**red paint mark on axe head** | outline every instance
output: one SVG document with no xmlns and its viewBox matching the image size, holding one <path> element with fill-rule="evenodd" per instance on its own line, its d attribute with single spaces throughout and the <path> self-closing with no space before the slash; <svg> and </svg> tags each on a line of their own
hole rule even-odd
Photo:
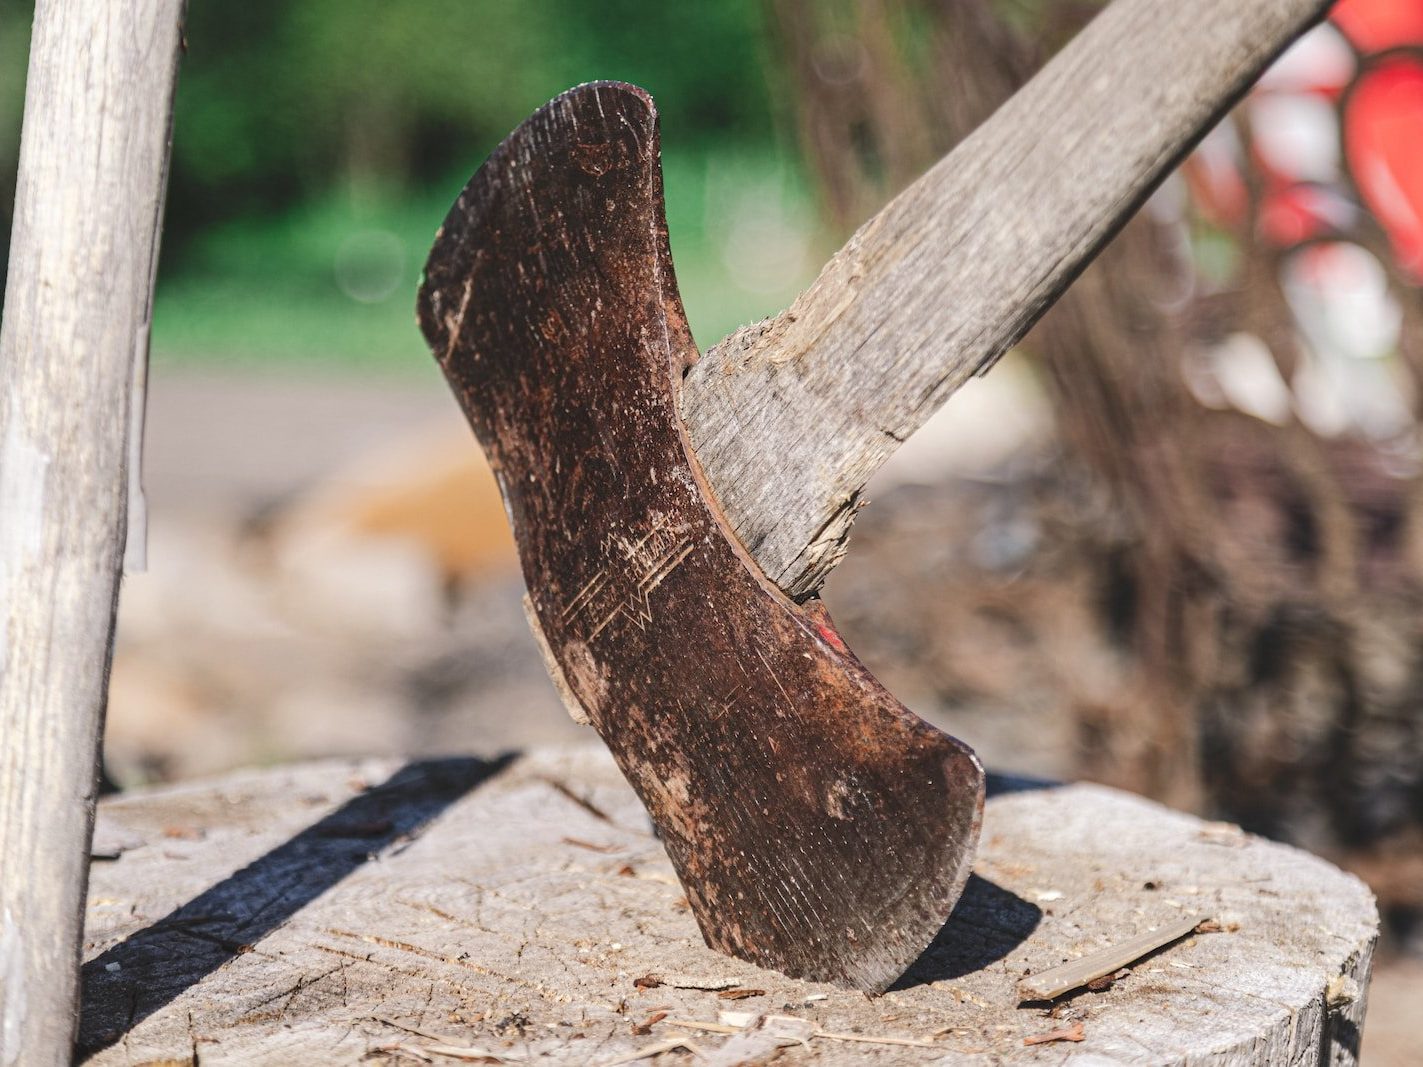
<svg viewBox="0 0 1423 1067">
<path fill-rule="evenodd" d="M 816 622 L 815 627 L 817 632 L 823 640 L 838 652 L 844 654 L 849 651 L 843 641 L 835 630 L 825 622 Z"/>
</svg>

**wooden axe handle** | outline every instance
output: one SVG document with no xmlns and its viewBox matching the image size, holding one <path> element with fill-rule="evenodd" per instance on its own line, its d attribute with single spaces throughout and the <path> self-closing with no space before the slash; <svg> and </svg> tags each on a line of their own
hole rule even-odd
<svg viewBox="0 0 1423 1067">
<path fill-rule="evenodd" d="M 768 575 L 789 595 L 800 597 L 816 590 L 841 557 L 860 489 L 890 454 L 971 376 L 987 368 L 1028 330 L 1176 164 L 1288 44 L 1325 15 L 1331 0 L 1116 0 L 981 127 L 858 231 L 786 313 L 735 333 L 705 355 L 685 381 L 682 412 L 701 463 L 735 532 Z"/>
</svg>

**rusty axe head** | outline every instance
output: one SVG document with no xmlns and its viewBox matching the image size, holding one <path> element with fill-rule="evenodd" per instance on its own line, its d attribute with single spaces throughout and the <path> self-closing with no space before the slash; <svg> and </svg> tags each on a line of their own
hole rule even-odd
<svg viewBox="0 0 1423 1067">
<path fill-rule="evenodd" d="M 881 991 L 895 980 L 933 939 L 962 891 L 977 839 L 982 808 L 983 772 L 969 748 L 923 722 L 898 703 L 845 647 L 821 606 L 793 604 L 760 572 L 723 520 L 677 414 L 681 374 L 697 356 L 678 296 L 664 222 L 656 113 L 648 94 L 631 86 L 603 82 L 572 89 L 534 114 L 497 149 L 461 194 L 436 239 L 419 299 L 420 324 L 496 472 L 519 546 L 534 628 L 540 632 L 556 682 L 599 732 L 658 827 L 708 945 L 788 974 Z"/>
</svg>

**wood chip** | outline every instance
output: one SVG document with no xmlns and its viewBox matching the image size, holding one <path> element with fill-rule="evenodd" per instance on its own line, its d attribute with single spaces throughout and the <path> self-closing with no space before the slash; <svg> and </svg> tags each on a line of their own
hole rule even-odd
<svg viewBox="0 0 1423 1067">
<path fill-rule="evenodd" d="M 735 1034 L 743 1027 L 724 1023 L 717 1023 L 669 1018 L 664 1021 L 667 1026 L 689 1029 L 721 1034 Z"/>
<path fill-rule="evenodd" d="M 718 999 L 727 1000 L 740 1000 L 755 997 L 764 996 L 766 992 L 764 989 L 740 988 L 735 988 L 722 991 L 717 994 Z"/>
<path fill-rule="evenodd" d="M 1226 822 L 1213 822 L 1203 825 L 1198 832 L 1199 839 L 1206 842 L 1231 847 L 1242 847 L 1246 844 L 1248 837 L 1241 827 L 1235 824 Z"/>
<path fill-rule="evenodd" d="M 637 1036 L 648 1036 L 651 1031 L 651 1027 L 660 1022 L 670 1014 L 666 1011 L 659 1011 L 650 1014 L 640 1023 L 632 1025 L 632 1033 Z"/>
<path fill-rule="evenodd" d="M 1093 992 L 1102 992 L 1108 990 L 1117 982 L 1131 974 L 1131 968 L 1123 968 L 1113 973 L 1097 978 L 1087 982 L 1085 988 Z"/>
<path fill-rule="evenodd" d="M 1340 974 L 1334 976 L 1327 985 L 1325 995 L 1326 1003 L 1331 1010 L 1337 1010 L 1356 1001 L 1360 995 L 1360 987 L 1357 981 L 1348 975 Z"/>
<path fill-rule="evenodd" d="M 1067 1027 L 1028 1037 L 1023 1039 L 1023 1045 L 1030 1046 L 1064 1041 L 1071 1042 L 1080 1042 L 1085 1040 L 1085 1026 L 1083 1022 L 1079 1021 Z"/>
<path fill-rule="evenodd" d="M 561 840 L 565 844 L 600 853 L 607 854 L 623 851 L 623 846 L 613 845 L 602 845 L 577 838 L 565 836 Z"/>
<path fill-rule="evenodd" d="M 1203 920 L 1200 916 L 1191 916 L 1164 923 L 1155 929 L 1074 960 L 1022 979 L 1019 984 L 1019 994 L 1025 1000 L 1051 1000 L 1129 965 L 1156 950 L 1193 932 Z"/>
<path fill-rule="evenodd" d="M 564 797 L 601 821 L 615 824 L 612 818 L 589 798 L 574 790 L 565 783 L 554 778 L 545 776 L 540 779 Z"/>
<path fill-rule="evenodd" d="M 453 1045 L 457 1043 L 445 1036 L 397 1021 L 391 1018 L 383 1016 L 370 1016 L 371 1020 L 382 1024 L 426 1039 L 441 1045 Z"/>
<path fill-rule="evenodd" d="M 768 1032 L 785 1040 L 801 1043 L 814 1036 L 816 1028 L 813 1022 L 795 1016 L 769 1015 L 762 1020 L 762 1028 Z"/>
</svg>

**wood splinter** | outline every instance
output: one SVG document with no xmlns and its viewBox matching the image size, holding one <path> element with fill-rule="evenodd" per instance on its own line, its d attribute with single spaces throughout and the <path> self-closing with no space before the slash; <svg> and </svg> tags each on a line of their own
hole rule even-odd
<svg viewBox="0 0 1423 1067">
<path fill-rule="evenodd" d="M 1165 924 L 1145 933 L 1022 979 L 1018 988 L 1023 1001 L 1045 1001 L 1054 999 L 1122 969 L 1145 956 L 1190 934 L 1209 920 L 1199 916 L 1190 916 Z"/>
</svg>

